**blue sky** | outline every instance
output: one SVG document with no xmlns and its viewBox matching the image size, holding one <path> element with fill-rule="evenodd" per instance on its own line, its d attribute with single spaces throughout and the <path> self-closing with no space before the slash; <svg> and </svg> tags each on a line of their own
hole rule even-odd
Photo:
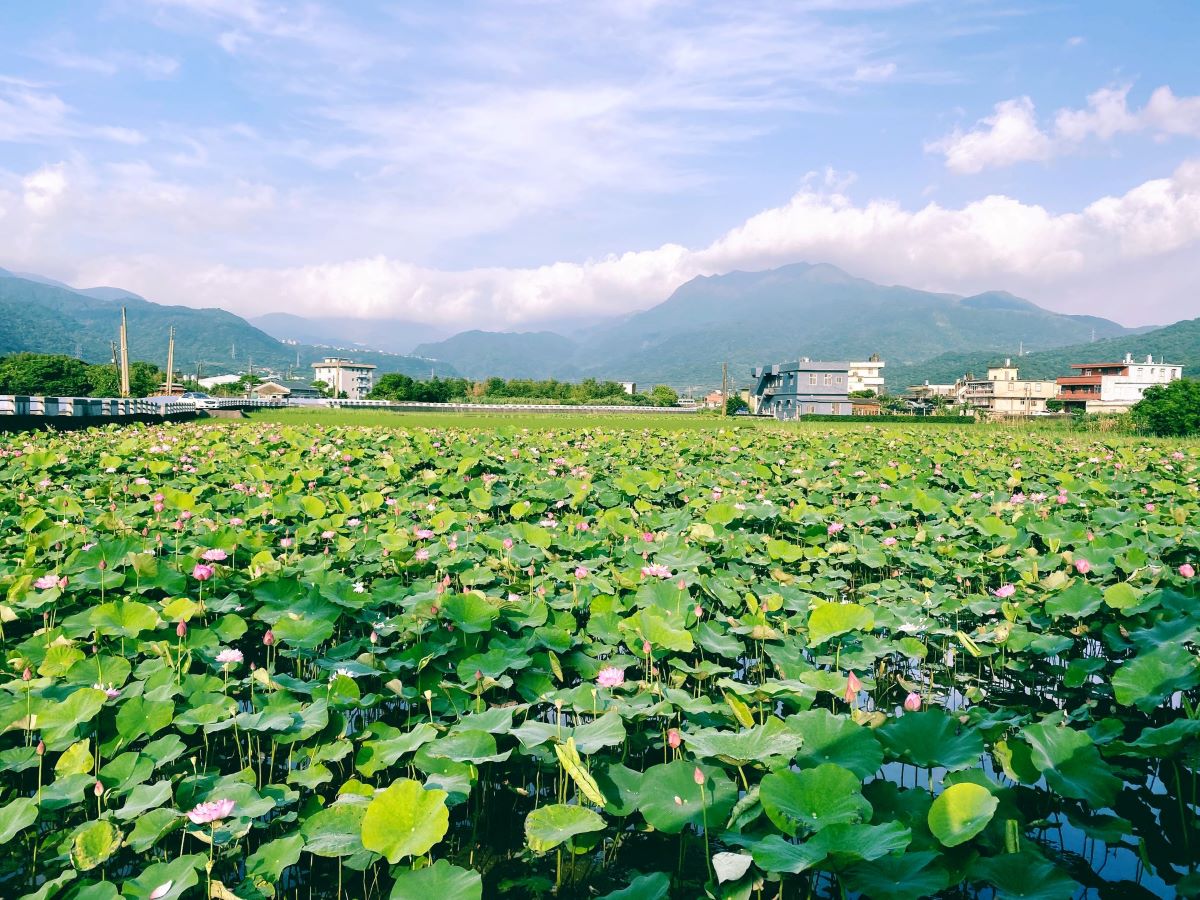
<svg viewBox="0 0 1200 900">
<path fill-rule="evenodd" d="M 1200 315 L 1200 67 L 1200 4 L 1180 0 L 1153 4 L 884 0 L 731 3 L 676 0 L 296 3 L 267 0 L 98 0 L 6 5 L 0 17 L 0 265 L 82 284 L 113 283 L 165 302 L 223 306 L 247 315 L 268 311 L 396 317 L 455 327 L 526 328 L 565 317 L 616 314 L 653 305 L 693 275 L 826 260 L 872 280 L 959 292 L 1004 288 L 1061 311 L 1101 313 L 1133 325 Z"/>
</svg>

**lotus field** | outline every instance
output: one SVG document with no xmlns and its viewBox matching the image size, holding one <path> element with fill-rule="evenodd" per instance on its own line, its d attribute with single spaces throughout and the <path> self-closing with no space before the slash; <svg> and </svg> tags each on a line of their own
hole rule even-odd
<svg viewBox="0 0 1200 900">
<path fill-rule="evenodd" d="M 193 424 L 0 437 L 0 510 L 4 534 L 0 696 L 0 896 L 7 898 L 474 898 L 1143 897 L 1199 894 L 1200 636 L 1200 446 L 999 429 L 758 427 L 659 430 L 640 420 L 626 427 L 338 427 L 260 423 Z"/>
</svg>

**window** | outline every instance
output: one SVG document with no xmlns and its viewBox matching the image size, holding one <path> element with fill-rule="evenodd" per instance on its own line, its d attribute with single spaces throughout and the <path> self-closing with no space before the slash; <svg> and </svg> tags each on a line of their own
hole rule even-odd
<svg viewBox="0 0 1200 900">
<path fill-rule="evenodd" d="M 809 404 L 806 411 L 810 414 L 816 413 L 816 408 L 815 404 Z"/>
<path fill-rule="evenodd" d="M 829 373 L 824 373 L 824 386 L 832 386 L 832 375 Z"/>
<path fill-rule="evenodd" d="M 815 386 L 817 383 L 817 377 L 816 373 L 809 373 L 809 382 L 810 386 Z"/>
<path fill-rule="evenodd" d="M 835 383 L 840 385 L 843 381 L 843 376 L 838 374 L 835 378 Z"/>
</svg>

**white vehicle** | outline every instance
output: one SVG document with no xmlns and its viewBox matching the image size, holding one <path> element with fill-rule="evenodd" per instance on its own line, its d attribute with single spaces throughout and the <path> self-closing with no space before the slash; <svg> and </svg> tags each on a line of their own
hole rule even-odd
<svg viewBox="0 0 1200 900">
<path fill-rule="evenodd" d="M 197 409 L 216 409 L 219 405 L 217 399 L 206 393 L 194 391 L 189 391 L 182 394 L 179 399 L 187 401 L 193 401 Z"/>
</svg>

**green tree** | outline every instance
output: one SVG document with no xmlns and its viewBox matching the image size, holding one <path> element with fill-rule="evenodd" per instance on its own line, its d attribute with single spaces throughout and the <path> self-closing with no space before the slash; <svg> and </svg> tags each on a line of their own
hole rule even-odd
<svg viewBox="0 0 1200 900">
<path fill-rule="evenodd" d="M 668 386 L 664 385 L 656 385 L 651 391 L 649 396 L 654 406 L 667 407 L 675 406 L 678 401 L 678 395 L 676 391 Z"/>
<path fill-rule="evenodd" d="M 1142 398 L 1130 411 L 1131 420 L 1141 430 L 1161 436 L 1184 436 L 1200 433 L 1200 382 L 1191 380 L 1177 380 L 1167 385 L 1155 385 L 1147 388 Z"/>
<path fill-rule="evenodd" d="M 143 397 L 156 393 L 163 387 L 166 375 L 153 364 L 141 361 L 135 361 L 130 363 L 130 397 Z M 89 396 L 100 397 L 120 397 L 120 380 L 118 368 L 111 364 L 87 366 L 91 390 Z"/>
<path fill-rule="evenodd" d="M 749 410 L 748 403 L 739 396 L 731 396 L 726 398 L 725 411 L 725 415 L 735 415 L 740 412 Z"/>
<path fill-rule="evenodd" d="M 26 353 L 19 353 L 0 360 L 0 393 L 26 395 L 63 396 L 90 396 L 92 389 L 92 383 L 89 377 L 89 366 L 81 360 L 69 356 Z"/>
</svg>

